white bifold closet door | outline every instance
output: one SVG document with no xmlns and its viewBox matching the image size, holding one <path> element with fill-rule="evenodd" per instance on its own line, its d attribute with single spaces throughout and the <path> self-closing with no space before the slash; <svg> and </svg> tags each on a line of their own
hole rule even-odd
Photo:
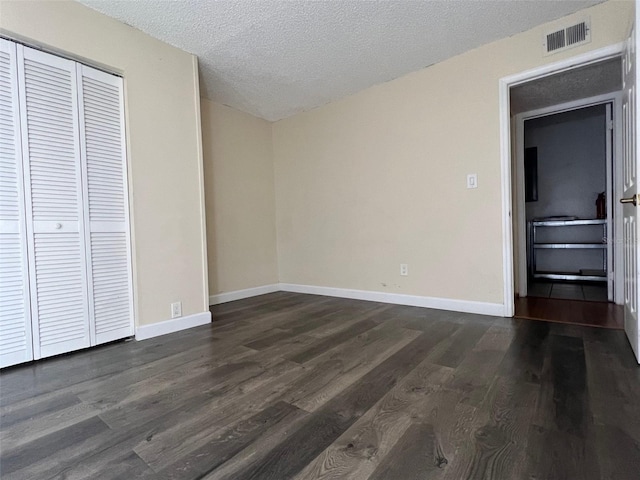
<svg viewBox="0 0 640 480">
<path fill-rule="evenodd" d="M 67 352 L 133 335 L 132 286 L 127 191 L 122 79 L 63 58 L 2 40 L 0 46 L 0 281 L 0 367 Z"/>
<path fill-rule="evenodd" d="M 89 299 L 93 344 L 98 344 L 133 335 L 133 309 L 129 249 L 125 146 L 122 79 L 82 65 L 78 65 L 78 81 L 81 86 L 79 91 L 81 143 L 85 183 L 84 183 L 86 229 L 87 257 L 89 276 Z"/>
<path fill-rule="evenodd" d="M 21 94 L 22 133 L 29 243 L 31 301 L 34 353 L 36 359 L 91 346 L 88 298 L 88 284 L 85 263 L 85 246 L 78 109 L 76 63 L 72 61 L 18 45 L 18 69 Z"/>
<path fill-rule="evenodd" d="M 18 84 L 16 44 L 0 38 L 0 366 L 7 366 L 31 360 L 33 356 L 29 299 L 25 207 L 24 200 L 18 93 Z"/>
</svg>

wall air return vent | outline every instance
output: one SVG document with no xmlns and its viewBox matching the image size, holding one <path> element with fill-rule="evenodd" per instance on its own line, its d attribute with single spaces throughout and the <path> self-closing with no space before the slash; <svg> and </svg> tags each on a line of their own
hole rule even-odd
<svg viewBox="0 0 640 480">
<path fill-rule="evenodd" d="M 590 19 L 588 18 L 578 23 L 561 29 L 547 32 L 543 35 L 543 51 L 545 56 L 553 54 L 581 45 L 591 42 L 591 32 Z"/>
</svg>

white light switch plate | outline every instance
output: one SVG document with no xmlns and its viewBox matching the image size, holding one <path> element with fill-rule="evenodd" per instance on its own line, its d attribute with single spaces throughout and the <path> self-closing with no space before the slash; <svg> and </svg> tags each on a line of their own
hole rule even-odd
<svg viewBox="0 0 640 480">
<path fill-rule="evenodd" d="M 467 175 L 467 188 L 469 189 L 473 188 L 477 188 L 478 184 L 477 174 L 471 174 Z"/>
</svg>

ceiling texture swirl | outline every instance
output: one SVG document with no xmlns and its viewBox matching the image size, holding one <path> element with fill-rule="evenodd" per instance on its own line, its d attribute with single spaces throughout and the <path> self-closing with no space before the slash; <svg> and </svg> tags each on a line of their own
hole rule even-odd
<svg viewBox="0 0 640 480">
<path fill-rule="evenodd" d="M 495 40 L 507 37 L 598 3 L 603 0 L 358 0 L 231 0 L 227 1 L 197 0 L 79 0 L 85 5 L 199 57 L 202 96 L 271 121 L 310 109 L 420 69 Z"/>
</svg>

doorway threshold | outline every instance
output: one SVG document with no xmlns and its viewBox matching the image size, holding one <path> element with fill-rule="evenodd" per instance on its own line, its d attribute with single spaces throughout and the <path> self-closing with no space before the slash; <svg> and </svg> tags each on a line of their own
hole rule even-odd
<svg viewBox="0 0 640 480">
<path fill-rule="evenodd" d="M 537 320 L 585 326 L 614 329 L 624 329 L 624 307 L 608 302 L 603 302 L 535 297 L 525 297 L 515 299 L 515 318 Z"/>
</svg>

